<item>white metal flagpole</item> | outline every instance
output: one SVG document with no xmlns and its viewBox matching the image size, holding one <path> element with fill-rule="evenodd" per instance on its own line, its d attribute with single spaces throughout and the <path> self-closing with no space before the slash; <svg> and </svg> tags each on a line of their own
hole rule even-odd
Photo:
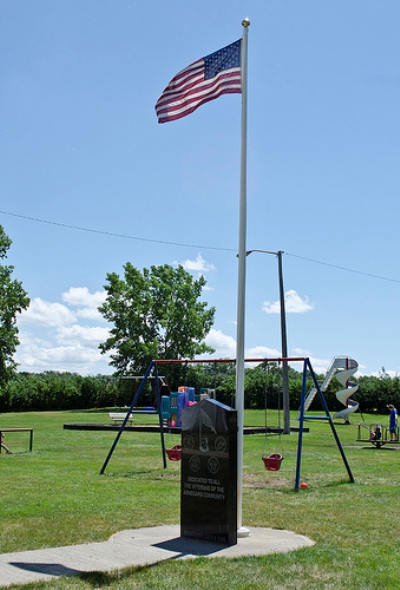
<svg viewBox="0 0 400 590">
<path fill-rule="evenodd" d="M 243 471 L 243 438 L 244 416 L 244 369 L 245 349 L 244 345 L 245 325 L 245 295 L 246 273 L 246 239 L 247 217 L 247 64 L 248 42 L 248 28 L 251 22 L 247 19 L 242 20 L 243 30 L 241 53 L 242 99 L 241 173 L 240 184 L 239 240 L 238 265 L 238 288 L 237 311 L 237 334 L 236 357 L 236 401 L 235 405 L 237 412 L 238 430 L 237 453 L 237 510 L 238 536 L 248 536 L 249 532 L 242 524 Z"/>
</svg>

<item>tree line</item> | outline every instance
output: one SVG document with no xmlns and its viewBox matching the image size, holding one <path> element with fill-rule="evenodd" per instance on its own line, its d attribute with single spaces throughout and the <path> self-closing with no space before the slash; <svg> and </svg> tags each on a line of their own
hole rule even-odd
<svg viewBox="0 0 400 590">
<path fill-rule="evenodd" d="M 116 408 L 130 406 L 140 381 L 119 376 L 83 376 L 71 373 L 50 372 L 37 374 L 22 372 L 14 375 L 0 391 L 0 413 L 26 411 L 45 411 Z M 198 394 L 202 388 L 215 389 L 217 400 L 234 408 L 236 375 L 234 364 L 208 364 L 182 365 L 177 373 L 175 365 L 171 367 L 165 366 L 164 375 L 171 391 L 177 391 L 180 385 L 193 386 Z M 274 409 L 282 410 L 282 369 L 275 362 L 245 369 L 245 408 L 265 410 Z M 393 403 L 396 407 L 400 407 L 400 379 L 382 372 L 379 376 L 363 376 L 354 380 L 360 387 L 353 398 L 360 403 L 360 412 L 385 414 L 388 403 Z M 300 405 L 302 386 L 302 373 L 289 368 L 289 393 L 291 410 L 297 410 Z M 336 398 L 336 392 L 343 387 L 334 378 L 324 395 L 331 413 L 344 408 Z M 154 391 L 150 383 L 144 389 L 138 401 L 139 406 L 157 406 Z M 322 410 L 318 395 L 312 405 L 313 410 Z M 314 385 L 309 378 L 307 385 L 307 391 Z M 318 379 L 321 384 L 325 375 L 318 375 Z M 161 393 L 167 393 L 164 388 Z"/>
</svg>

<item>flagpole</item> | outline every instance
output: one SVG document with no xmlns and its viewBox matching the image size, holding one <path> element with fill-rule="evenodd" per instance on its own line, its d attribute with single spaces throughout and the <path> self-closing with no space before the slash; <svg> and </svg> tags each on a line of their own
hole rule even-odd
<svg viewBox="0 0 400 590">
<path fill-rule="evenodd" d="M 238 537 L 248 536 L 250 531 L 242 525 L 243 472 L 243 438 L 244 416 L 244 370 L 245 348 L 244 344 L 245 326 L 245 295 L 246 273 L 246 238 L 247 216 L 247 64 L 248 42 L 248 28 L 251 22 L 247 19 L 242 20 L 243 32 L 241 54 L 242 100 L 241 145 L 241 166 L 240 189 L 238 272 L 237 326 L 236 369 L 236 401 L 235 405 L 237 412 L 238 430 L 237 453 L 237 519 Z"/>
</svg>

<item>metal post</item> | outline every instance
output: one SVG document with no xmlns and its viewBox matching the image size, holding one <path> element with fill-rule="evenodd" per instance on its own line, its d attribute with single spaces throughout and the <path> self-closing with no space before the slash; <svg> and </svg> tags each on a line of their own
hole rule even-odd
<svg viewBox="0 0 400 590">
<path fill-rule="evenodd" d="M 280 305 L 281 327 L 281 336 L 282 358 L 283 356 L 282 365 L 283 391 L 283 407 L 284 421 L 283 434 L 290 434 L 290 400 L 289 391 L 288 368 L 288 361 L 286 360 L 288 356 L 287 343 L 286 317 L 285 304 L 285 298 L 283 282 L 282 257 L 283 251 L 276 252 L 258 249 L 254 249 L 246 252 L 246 256 L 254 252 L 270 254 L 278 257 L 278 273 L 279 287 Z"/>
<path fill-rule="evenodd" d="M 281 326 L 282 358 L 283 356 L 282 367 L 283 389 L 284 430 L 284 434 L 290 434 L 290 400 L 289 391 L 288 368 L 287 356 L 288 358 L 287 343 L 286 318 L 285 303 L 285 298 L 283 282 L 282 259 L 282 251 L 277 251 L 278 263 L 279 289 L 280 294 Z"/>
</svg>

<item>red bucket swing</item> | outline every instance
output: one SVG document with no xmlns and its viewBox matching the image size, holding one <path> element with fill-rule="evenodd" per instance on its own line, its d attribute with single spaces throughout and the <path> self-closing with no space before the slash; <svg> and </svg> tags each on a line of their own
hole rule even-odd
<svg viewBox="0 0 400 590">
<path fill-rule="evenodd" d="M 279 453 L 273 453 L 266 457 L 262 457 L 262 459 L 264 463 L 265 469 L 269 471 L 277 471 L 280 469 L 282 460 L 283 460 L 283 455 Z"/>
<path fill-rule="evenodd" d="M 268 406 L 267 385 L 264 377 L 264 381 L 265 413 L 265 439 L 262 454 L 262 459 L 264 466 L 267 471 L 280 471 L 282 461 L 284 457 L 282 453 L 280 452 L 281 448 L 281 438 L 283 430 L 281 427 L 280 410 L 280 405 L 278 400 L 278 440 L 275 452 L 266 455 L 265 450 L 268 438 L 268 432 L 270 429 L 268 426 L 267 414 L 268 412 Z M 269 366 L 266 362 L 264 365 L 264 371 L 268 365 L 268 374 L 269 372 Z M 279 401 L 279 395 L 278 398 Z"/>
<path fill-rule="evenodd" d="M 170 461 L 177 461 L 181 460 L 181 456 L 182 446 L 180 445 L 175 445 L 175 446 L 169 449 L 165 449 L 165 451 Z"/>
</svg>

